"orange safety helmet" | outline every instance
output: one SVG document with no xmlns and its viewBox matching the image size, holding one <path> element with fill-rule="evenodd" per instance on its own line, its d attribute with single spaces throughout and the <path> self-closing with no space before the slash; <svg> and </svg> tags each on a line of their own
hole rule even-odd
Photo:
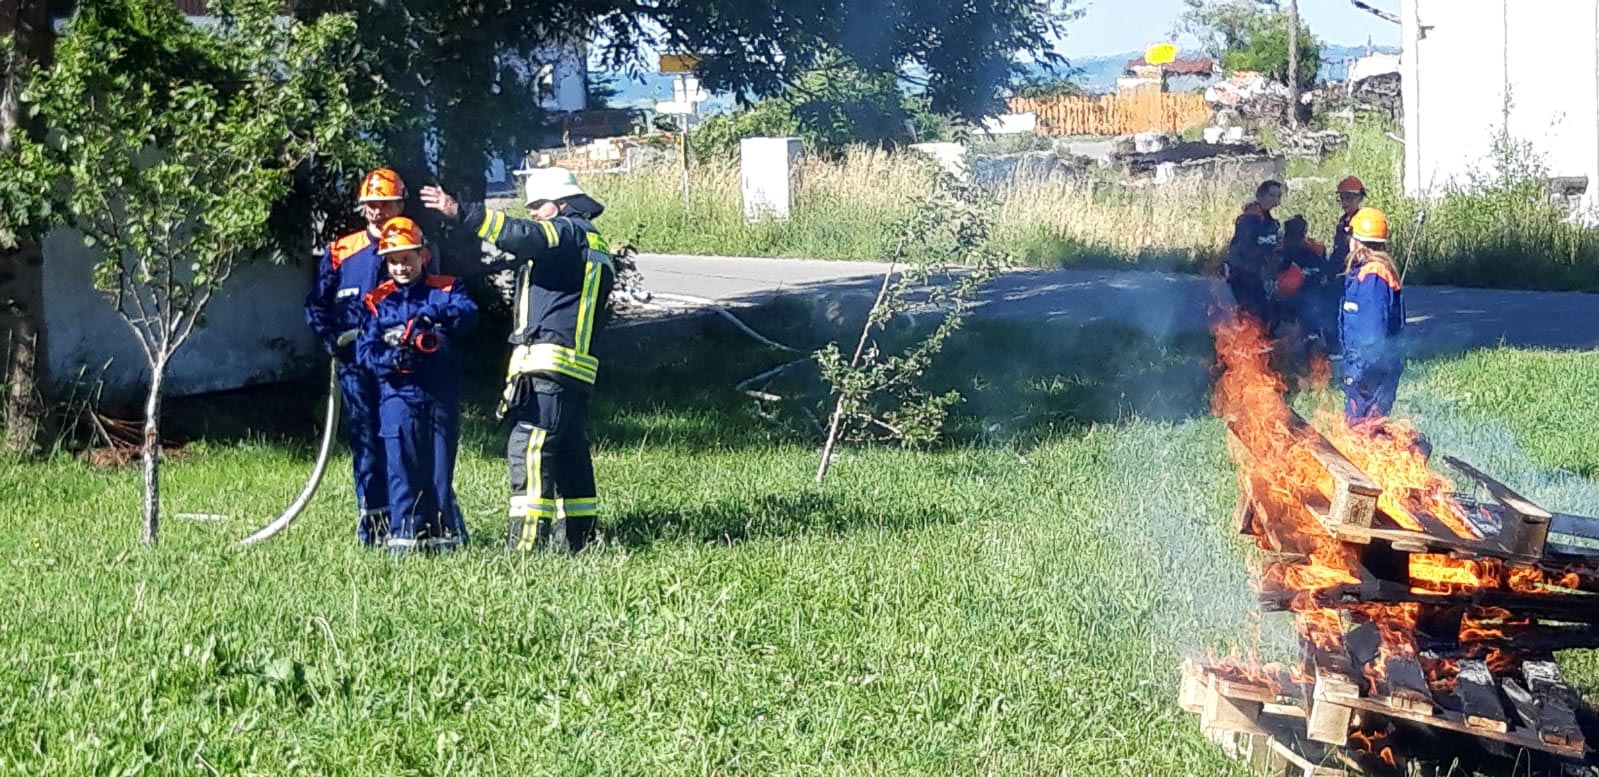
<svg viewBox="0 0 1599 777">
<path fill-rule="evenodd" d="M 400 216 L 387 220 L 380 229 L 377 252 L 380 256 L 406 250 L 422 250 L 426 255 L 426 250 L 421 229 L 411 218 Z"/>
<path fill-rule="evenodd" d="M 1353 216 L 1350 221 L 1351 235 L 1354 239 L 1366 243 L 1386 243 L 1389 237 L 1389 226 L 1385 215 L 1381 210 L 1370 207 L 1361 207 Z"/>
<path fill-rule="evenodd" d="M 1336 189 L 1337 193 L 1351 193 L 1365 195 L 1366 191 L 1362 181 L 1357 177 L 1352 175 L 1346 177 L 1339 182 Z"/>
<path fill-rule="evenodd" d="M 405 185 L 397 173 L 389 168 L 380 168 L 371 171 L 362 179 L 359 189 L 358 203 L 381 201 L 404 201 L 406 194 Z"/>
</svg>

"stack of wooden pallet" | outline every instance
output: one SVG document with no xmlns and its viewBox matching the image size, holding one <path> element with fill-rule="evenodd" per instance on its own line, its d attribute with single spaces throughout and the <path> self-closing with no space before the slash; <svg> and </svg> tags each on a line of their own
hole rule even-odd
<svg viewBox="0 0 1599 777">
<path fill-rule="evenodd" d="M 1295 492 L 1321 532 L 1317 544 L 1340 543 L 1337 582 L 1310 588 L 1273 584 L 1314 570 L 1298 526 L 1280 519 L 1282 489 L 1269 493 L 1239 433 L 1230 440 L 1240 464 L 1241 497 L 1234 521 L 1266 550 L 1260 594 L 1264 609 L 1293 612 L 1300 637 L 1302 664 L 1291 671 L 1232 660 L 1191 660 L 1184 665 L 1180 705 L 1199 715 L 1202 728 L 1230 754 L 1274 773 L 1317 775 L 1356 771 L 1398 773 L 1468 763 L 1525 775 L 1531 763 L 1558 772 L 1586 763 L 1589 756 L 1583 725 L 1591 714 L 1563 679 L 1553 651 L 1599 644 L 1599 520 L 1551 513 L 1465 462 L 1446 460 L 1489 498 L 1454 495 L 1451 523 L 1426 514 L 1409 514 L 1404 526 L 1380 506 L 1383 487 L 1295 414 L 1289 419 L 1290 433 L 1320 466 L 1332 488 Z"/>
</svg>

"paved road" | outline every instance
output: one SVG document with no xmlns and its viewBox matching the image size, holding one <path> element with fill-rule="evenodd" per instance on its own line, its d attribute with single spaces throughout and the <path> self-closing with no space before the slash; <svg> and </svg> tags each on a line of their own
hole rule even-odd
<svg viewBox="0 0 1599 777">
<path fill-rule="evenodd" d="M 1142 271 L 1059 270 L 1019 270 L 1005 274 L 986 289 L 980 315 L 1038 320 L 1068 325 L 1107 320 L 1130 324 L 1158 336 L 1205 329 L 1205 310 L 1215 300 L 1209 281 L 1194 276 Z M 1571 349 L 1599 349 L 1599 293 L 1505 291 L 1417 285 L 1406 289 L 1409 340 L 1424 351 L 1492 346 L 1502 341 L 1511 345 Z M 827 297 L 866 296 L 874 292 L 885 266 L 879 263 L 780 259 L 641 254 L 637 262 L 651 291 L 704 297 L 731 304 L 753 303 L 780 293 L 796 293 Z"/>
</svg>

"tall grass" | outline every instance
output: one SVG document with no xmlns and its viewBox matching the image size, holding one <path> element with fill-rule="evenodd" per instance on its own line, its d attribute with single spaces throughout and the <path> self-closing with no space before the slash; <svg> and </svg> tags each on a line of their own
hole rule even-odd
<svg viewBox="0 0 1599 777">
<path fill-rule="evenodd" d="M 796 199 L 791 219 L 749 222 L 743 216 L 740 172 L 736 161 L 727 160 L 695 165 L 690 172 L 689 198 L 685 204 L 681 171 L 674 167 L 651 168 L 629 174 L 591 177 L 586 183 L 607 208 L 606 230 L 609 237 L 629 240 L 645 251 L 847 259 L 876 259 L 888 253 L 886 226 L 910 211 L 918 197 L 930 191 L 933 171 L 930 160 L 875 149 L 854 148 L 836 162 L 808 156 L 799 167 Z"/>
<path fill-rule="evenodd" d="M 1310 220 L 1313 237 L 1329 242 L 1340 211 L 1333 191 L 1337 180 L 1350 173 L 1361 177 L 1370 193 L 1367 204 L 1387 211 L 1393 233 L 1392 251 L 1408 261 L 1408 282 L 1494 287 L 1599 290 L 1599 230 L 1573 223 L 1545 194 L 1543 168 L 1527 148 L 1504 139 L 1476 177 L 1428 203 L 1404 197 L 1401 182 L 1403 144 L 1387 135 L 1392 128 L 1372 121 L 1349 126 L 1349 146 L 1321 160 L 1294 160 L 1288 168 L 1289 187 L 1278 217 L 1302 214 Z M 608 231 L 646 251 L 873 260 L 886 255 L 884 227 L 906 213 L 931 186 L 932 163 L 917 153 L 855 148 L 835 160 L 808 156 L 799 166 L 797 198 L 791 220 L 748 223 L 741 213 L 740 173 L 734 160 L 702 164 L 692 171 L 690 200 L 684 205 L 680 170 L 671 167 L 592 179 L 590 185 L 608 205 Z M 1223 177 L 1134 185 L 1095 178 L 1066 181 L 1017 178 L 994 186 L 1000 209 L 992 238 L 1028 266 L 1151 267 L 1198 272 L 1214 265 L 1225 251 L 1234 218 L 1259 182 Z M 1416 215 L 1427 210 L 1426 228 L 1416 233 Z"/>
</svg>

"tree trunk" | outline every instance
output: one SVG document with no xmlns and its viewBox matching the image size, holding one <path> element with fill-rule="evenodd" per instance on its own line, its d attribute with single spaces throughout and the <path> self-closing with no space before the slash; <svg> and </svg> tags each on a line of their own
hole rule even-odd
<svg viewBox="0 0 1599 777">
<path fill-rule="evenodd" d="M 144 436 L 142 454 L 144 489 L 144 542 L 147 546 L 157 544 L 160 519 L 159 470 L 161 449 L 159 432 L 163 385 L 167 363 L 167 355 L 161 354 L 152 366 L 151 380 L 145 404 Z"/>
<path fill-rule="evenodd" d="M 6 350 L 3 358 L 5 395 L 0 413 L 5 450 L 26 454 L 38 452 L 47 431 L 49 378 L 45 359 L 42 248 L 24 235 L 16 249 L 0 252 L 0 337 Z M 0 0 L 0 36 L 13 35 L 16 56 L 0 70 L 0 154 L 10 150 L 17 133 L 28 131 L 40 135 L 36 122 L 30 122 L 21 107 L 22 70 L 30 65 L 49 63 L 53 43 L 47 0 Z"/>
<path fill-rule="evenodd" d="M 44 353 L 42 252 L 39 245 L 26 241 L 18 249 L 0 254 L 0 338 L 4 338 L 4 405 L 0 418 L 4 423 L 4 446 L 7 451 L 27 455 L 38 453 L 46 434 L 48 405 L 45 398 L 48 385 L 47 360 Z"/>
<path fill-rule="evenodd" d="M 1288 36 L 1288 71 L 1289 93 L 1289 121 L 1292 126 L 1299 126 L 1300 96 L 1298 38 L 1300 25 L 1297 0 L 1289 0 L 1288 21 L 1289 25 Z"/>
</svg>

